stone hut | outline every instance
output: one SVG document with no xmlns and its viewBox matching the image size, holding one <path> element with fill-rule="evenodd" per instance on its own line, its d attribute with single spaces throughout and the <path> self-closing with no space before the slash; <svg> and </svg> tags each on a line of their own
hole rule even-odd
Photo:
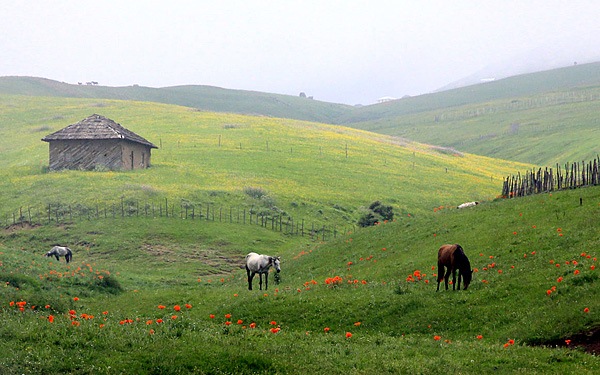
<svg viewBox="0 0 600 375">
<path fill-rule="evenodd" d="M 84 170 L 129 170 L 150 167 L 151 149 L 157 147 L 142 137 L 126 129 L 119 124 L 101 115 L 94 114 L 78 122 L 46 136 L 41 140 L 49 143 L 49 170 L 71 169 Z"/>
</svg>

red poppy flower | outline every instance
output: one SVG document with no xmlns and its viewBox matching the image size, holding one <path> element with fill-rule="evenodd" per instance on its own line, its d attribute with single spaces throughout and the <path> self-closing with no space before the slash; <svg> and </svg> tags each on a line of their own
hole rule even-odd
<svg viewBox="0 0 600 375">
<path fill-rule="evenodd" d="M 250 324 L 249 327 L 253 329 L 256 327 L 256 322 L 255 324 L 254 322 Z"/>
<path fill-rule="evenodd" d="M 585 307 L 583 311 L 585 312 L 583 313 L 589 313 L 590 309 L 587 307 L 586 308 Z"/>
<path fill-rule="evenodd" d="M 187 304 L 184 306 L 188 309 L 191 309 L 192 307 L 192 305 L 188 303 L 189 304 Z"/>
<path fill-rule="evenodd" d="M 158 308 L 160 309 L 164 309 L 167 307 L 163 305 L 158 305 Z"/>
<path fill-rule="evenodd" d="M 51 323 L 55 322 L 54 321 L 54 317 L 53 315 L 49 315 L 48 317 L 48 321 Z"/>
<path fill-rule="evenodd" d="M 175 311 L 179 312 L 181 309 L 182 308 L 178 305 L 175 305 L 174 308 Z"/>
<path fill-rule="evenodd" d="M 439 341 L 441 338 L 441 336 L 437 335 L 435 335 L 434 338 L 434 340 Z"/>
<path fill-rule="evenodd" d="M 238 326 L 239 325 L 243 324 L 243 320 L 239 319 L 237 322 Z"/>
<path fill-rule="evenodd" d="M 346 332 L 345 337 L 347 338 L 351 338 L 352 337 L 352 333 L 350 332 Z"/>
<path fill-rule="evenodd" d="M 163 323 L 163 319 L 159 319 L 161 318 L 157 319 L 156 320 L 157 325 L 158 324 Z"/>
<path fill-rule="evenodd" d="M 227 313 L 229 314 L 225 314 L 225 318 L 228 319 L 232 318 L 231 317 L 231 314 Z"/>
<path fill-rule="evenodd" d="M 231 325 L 231 321 L 226 321 L 225 324 L 227 326 Z"/>
<path fill-rule="evenodd" d="M 329 327 L 325 327 L 324 330 L 325 333 L 327 333 L 331 330 L 330 329 Z"/>
<path fill-rule="evenodd" d="M 272 321 L 271 320 L 270 325 L 275 325 L 273 326 L 277 325 L 276 321 Z"/>
<path fill-rule="evenodd" d="M 210 314 L 209 317 L 210 319 L 214 319 L 215 317 L 215 315 L 214 314 Z"/>
<path fill-rule="evenodd" d="M 79 298 L 78 297 L 74 297 L 73 300 L 75 301 L 79 301 Z"/>
<path fill-rule="evenodd" d="M 477 338 L 479 340 L 483 339 L 483 336 L 482 335 L 478 335 Z"/>
</svg>

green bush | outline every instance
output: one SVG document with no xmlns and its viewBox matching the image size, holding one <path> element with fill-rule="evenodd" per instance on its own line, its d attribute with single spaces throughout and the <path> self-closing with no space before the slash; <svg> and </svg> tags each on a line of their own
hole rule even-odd
<svg viewBox="0 0 600 375">
<path fill-rule="evenodd" d="M 392 206 L 388 206 L 384 205 L 379 201 L 375 201 L 370 205 L 360 217 L 357 224 L 361 227 L 366 227 L 376 225 L 376 224 L 387 220 L 389 221 L 393 220 L 393 210 Z"/>
</svg>

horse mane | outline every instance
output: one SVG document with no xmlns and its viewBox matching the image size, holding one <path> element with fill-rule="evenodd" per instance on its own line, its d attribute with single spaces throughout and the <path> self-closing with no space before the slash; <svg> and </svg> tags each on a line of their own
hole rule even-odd
<svg viewBox="0 0 600 375">
<path fill-rule="evenodd" d="M 460 269 L 461 271 L 464 270 L 470 271 L 471 267 L 470 262 L 463 249 L 459 244 L 455 244 L 456 248 L 456 250 L 454 254 L 456 267 Z"/>
</svg>

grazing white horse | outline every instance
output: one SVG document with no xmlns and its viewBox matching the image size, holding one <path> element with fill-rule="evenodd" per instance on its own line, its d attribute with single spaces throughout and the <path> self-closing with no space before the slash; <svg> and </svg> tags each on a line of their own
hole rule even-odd
<svg viewBox="0 0 600 375">
<path fill-rule="evenodd" d="M 58 246 L 54 246 L 50 251 L 45 254 L 46 257 L 55 256 L 58 261 L 60 260 L 59 257 L 62 256 L 65 258 L 66 263 L 69 263 L 72 259 L 72 250 L 67 247 Z"/>
<path fill-rule="evenodd" d="M 248 289 L 252 291 L 252 281 L 256 273 L 260 274 L 259 275 L 259 282 L 260 290 L 262 290 L 262 275 L 265 274 L 265 290 L 269 289 L 268 288 L 268 275 L 269 269 L 272 265 L 278 274 L 281 271 L 280 266 L 280 257 L 275 257 L 266 255 L 262 255 L 252 252 L 246 256 L 246 263 L 245 267 L 247 272 L 248 278 Z"/>
</svg>

